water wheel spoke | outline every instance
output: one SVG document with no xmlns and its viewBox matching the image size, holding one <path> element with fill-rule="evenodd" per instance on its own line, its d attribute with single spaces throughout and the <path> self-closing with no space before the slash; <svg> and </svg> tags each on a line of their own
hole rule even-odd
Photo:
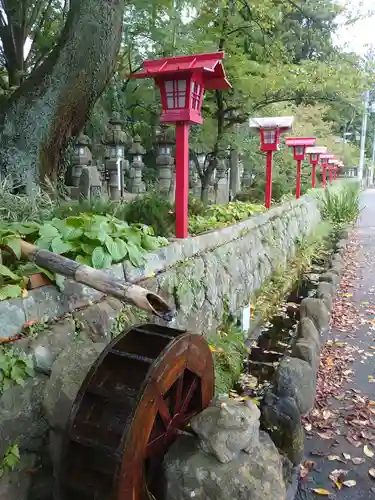
<svg viewBox="0 0 375 500">
<path fill-rule="evenodd" d="M 194 379 L 190 385 L 190 386 L 187 391 L 185 396 L 181 410 L 181 413 L 185 413 L 186 412 L 188 408 L 190 403 L 198 384 L 198 380 L 196 379 Z"/>
<path fill-rule="evenodd" d="M 146 456 L 148 457 L 152 457 L 159 454 L 160 452 L 164 450 L 164 447 L 167 440 L 167 433 L 163 433 L 156 438 L 151 441 L 147 444 L 146 452 Z"/>
<path fill-rule="evenodd" d="M 184 374 L 182 374 L 178 379 L 177 383 L 175 401 L 174 409 L 175 413 L 179 413 L 181 411 L 182 401 L 183 386 L 184 378 Z"/>
<path fill-rule="evenodd" d="M 167 406 L 165 401 L 160 393 L 158 393 L 157 400 L 157 405 L 158 411 L 165 427 L 167 429 L 172 419 L 169 408 Z"/>
</svg>

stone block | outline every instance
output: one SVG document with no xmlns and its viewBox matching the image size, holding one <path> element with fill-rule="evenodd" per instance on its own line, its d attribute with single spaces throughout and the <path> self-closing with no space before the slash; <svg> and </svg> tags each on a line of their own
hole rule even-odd
<svg viewBox="0 0 375 500">
<path fill-rule="evenodd" d="M 295 401 L 299 412 L 303 415 L 307 413 L 313 408 L 314 404 L 316 389 L 316 375 L 310 365 L 305 361 L 295 358 L 286 357 L 281 362 L 276 372 L 275 385 L 275 392 L 278 397 L 292 397 Z"/>
<path fill-rule="evenodd" d="M 26 321 L 35 320 L 59 318 L 69 311 L 69 304 L 66 296 L 59 291 L 55 286 L 52 285 L 46 286 L 30 291 L 28 297 L 23 300 L 26 317 Z"/>
<path fill-rule="evenodd" d="M 321 299 L 312 298 L 308 297 L 308 298 L 303 299 L 300 305 L 300 318 L 302 319 L 307 317 L 311 319 L 318 331 L 322 335 L 327 331 L 329 324 L 330 316 L 328 311 L 324 303 Z"/>
<path fill-rule="evenodd" d="M 320 275 L 319 280 L 320 282 L 324 282 L 331 283 L 336 288 L 339 283 L 340 279 L 338 275 L 329 271 Z"/>
<path fill-rule="evenodd" d="M 315 344 L 318 350 L 321 348 L 322 340 L 318 331 L 313 321 L 309 317 L 305 317 L 300 320 L 297 327 L 297 332 L 296 339 L 305 341 L 311 344 Z"/>
<path fill-rule="evenodd" d="M 35 368 L 45 373 L 49 374 L 53 363 L 62 350 L 66 348 L 76 338 L 75 323 L 72 318 L 67 318 L 54 324 L 49 328 L 38 334 L 37 338 L 32 340 L 29 348 L 34 360 Z"/>
<path fill-rule="evenodd" d="M 88 346 L 81 342 L 77 342 L 68 346 L 57 358 L 52 367 L 51 375 L 45 387 L 43 402 L 43 407 L 46 418 L 49 424 L 53 429 L 64 430 L 72 405 L 80 387 L 84 380 L 91 366 L 96 360 L 105 347 L 105 344 L 94 343 Z"/>
<path fill-rule="evenodd" d="M 328 311 L 331 312 L 333 307 L 333 298 L 335 293 L 335 289 L 333 285 L 331 283 L 325 282 L 320 282 L 317 288 L 316 297 L 323 300 L 323 301 L 326 306 Z"/>
<path fill-rule="evenodd" d="M 37 459 L 36 454 L 22 453 L 20 458 L 20 462 L 14 471 L 6 472 L 0 481 L 0 500 L 29 500 L 29 491 L 31 486 L 32 476 L 29 471 L 31 469 L 35 467 Z"/>
<path fill-rule="evenodd" d="M 255 447 L 250 455 L 244 452 L 231 462 L 224 464 L 220 463 L 216 458 L 201 451 L 198 440 L 193 436 L 189 435 L 180 436 L 171 447 L 165 457 L 163 466 L 166 479 L 166 487 L 165 500 L 221 500 L 238 499 L 255 500 L 274 499 L 283 500 L 286 494 L 283 474 L 281 457 L 269 436 L 265 432 L 260 432 L 259 441 L 259 446 Z"/>
<path fill-rule="evenodd" d="M 94 342 L 109 342 L 111 339 L 111 331 L 117 316 L 118 311 L 112 308 L 110 304 L 106 301 L 101 302 L 87 307 L 87 308 L 74 312 L 73 317 L 81 324 L 80 329 L 82 333 Z"/>
<path fill-rule="evenodd" d="M 311 367 L 316 374 L 319 367 L 320 359 L 318 346 L 314 343 L 311 343 L 307 341 L 302 340 L 298 340 L 293 346 L 292 353 L 292 357 L 302 360 L 306 361 Z"/>
<path fill-rule="evenodd" d="M 0 334 L 0 339 L 9 337 L 18 333 L 21 331 L 22 327 L 26 321 L 26 317 L 23 305 L 22 299 L 14 299 L 12 300 L 8 300 L 0 301 L 0 323 L 1 327 Z"/>
<path fill-rule="evenodd" d="M 304 434 L 299 410 L 294 399 L 290 397 L 278 397 L 269 390 L 266 394 L 261 406 L 261 424 L 269 433 L 273 441 L 282 454 L 294 465 L 300 464 L 304 453 Z"/>
<path fill-rule="evenodd" d="M 25 386 L 14 385 L 3 393 L 0 398 L 0 457 L 2 457 L 9 445 L 17 441 L 21 449 L 34 453 L 39 451 L 48 428 L 47 423 L 41 411 L 41 405 L 43 398 L 45 385 L 48 378 L 41 375 L 27 379 Z"/>
</svg>

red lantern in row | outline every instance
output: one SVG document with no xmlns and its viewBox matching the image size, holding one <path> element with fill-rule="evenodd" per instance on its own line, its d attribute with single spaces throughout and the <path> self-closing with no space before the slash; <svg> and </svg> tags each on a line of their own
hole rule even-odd
<svg viewBox="0 0 375 500">
<path fill-rule="evenodd" d="M 326 153 L 327 149 L 326 147 L 308 147 L 306 150 L 306 154 L 310 155 L 309 156 L 309 162 L 312 166 L 312 188 L 315 188 L 316 182 L 316 169 L 320 159 L 321 154 L 322 154 Z"/>
<path fill-rule="evenodd" d="M 211 90 L 226 89 L 231 87 L 226 77 L 222 62 L 224 55 L 223 51 L 214 53 L 164 58 L 157 60 L 148 60 L 143 63 L 143 71 L 130 75 L 129 78 L 154 78 L 156 85 L 160 88 L 162 108 L 161 122 L 176 123 L 176 196 L 175 200 L 176 208 L 176 238 L 186 238 L 188 234 L 188 172 L 189 154 L 188 139 L 189 125 L 194 124 L 203 124 L 201 109 L 205 90 Z"/>
<path fill-rule="evenodd" d="M 301 163 L 305 158 L 306 152 L 306 148 L 310 146 L 314 146 L 316 142 L 316 138 L 314 137 L 296 138 L 290 137 L 285 139 L 285 142 L 288 147 L 293 147 L 294 157 L 297 163 L 296 188 L 296 199 L 300 199 L 301 189 Z"/>
<path fill-rule="evenodd" d="M 266 175 L 265 198 L 265 206 L 268 210 L 271 206 L 272 192 L 272 174 L 273 152 L 280 150 L 280 139 L 282 134 L 290 130 L 291 130 L 294 119 L 294 117 L 263 117 L 261 118 L 254 118 L 249 120 L 249 127 L 252 129 L 257 129 L 260 133 L 261 145 L 260 150 L 266 152 L 267 156 L 266 161 Z"/>
<path fill-rule="evenodd" d="M 334 156 L 334 155 L 329 153 L 325 153 L 320 156 L 320 159 L 322 167 L 322 184 L 324 189 L 326 186 L 326 173 L 327 169 L 329 166 L 329 160 L 335 157 Z"/>
</svg>

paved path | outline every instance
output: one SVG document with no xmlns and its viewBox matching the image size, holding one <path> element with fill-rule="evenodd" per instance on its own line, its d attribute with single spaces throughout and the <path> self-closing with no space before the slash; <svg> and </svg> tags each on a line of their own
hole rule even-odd
<svg viewBox="0 0 375 500">
<path fill-rule="evenodd" d="M 353 296 L 347 299 L 355 304 L 360 313 L 357 319 L 357 330 L 351 329 L 346 333 L 331 329 L 330 338 L 349 343 L 355 361 L 346 367 L 353 370 L 350 379 L 344 386 L 342 392 L 346 394 L 343 400 L 330 400 L 328 408 L 335 412 L 334 439 L 320 439 L 313 430 L 306 440 L 306 459 L 316 462 L 314 468 L 300 485 L 296 500 L 308 500 L 325 498 L 312 492 L 312 488 L 324 488 L 332 494 L 329 498 L 340 500 L 375 500 L 375 479 L 371 479 L 368 470 L 375 467 L 375 458 L 368 458 L 363 451 L 366 443 L 375 451 L 375 440 L 368 439 L 375 435 L 375 414 L 373 418 L 373 428 L 367 424 L 361 424 L 365 437 L 361 441 L 361 446 L 357 448 L 347 441 L 348 432 L 353 432 L 353 425 L 348 425 L 347 420 L 353 413 L 353 400 L 366 397 L 375 402 L 375 383 L 370 383 L 371 377 L 375 377 L 375 322 L 372 330 L 371 320 L 375 319 L 375 190 L 367 190 L 361 196 L 361 215 L 358 224 L 358 237 L 360 245 L 358 256 L 358 265 L 356 269 L 351 292 Z M 329 476 L 335 468 L 350 471 L 344 479 L 357 481 L 355 487 L 343 487 L 338 491 Z M 330 455 L 343 457 L 343 453 L 366 460 L 363 464 L 356 465 L 350 460 L 345 460 L 346 464 L 336 460 L 328 460 Z M 365 417 L 358 415 L 358 419 L 364 422 Z"/>
</svg>

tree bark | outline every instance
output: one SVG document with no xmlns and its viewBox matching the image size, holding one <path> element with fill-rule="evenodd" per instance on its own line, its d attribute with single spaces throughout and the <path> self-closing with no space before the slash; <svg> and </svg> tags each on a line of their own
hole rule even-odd
<svg viewBox="0 0 375 500">
<path fill-rule="evenodd" d="M 56 181 L 61 152 L 68 139 L 80 132 L 91 109 L 105 88 L 114 71 L 118 52 L 120 47 L 125 0 L 71 0 L 70 9 L 62 34 L 55 48 L 41 66 L 39 66 L 11 97 L 1 118 L 0 127 L 0 168 L 15 177 L 17 181 L 27 185 L 28 190 L 38 181 L 44 182 L 47 177 L 52 182 Z"/>
</svg>

